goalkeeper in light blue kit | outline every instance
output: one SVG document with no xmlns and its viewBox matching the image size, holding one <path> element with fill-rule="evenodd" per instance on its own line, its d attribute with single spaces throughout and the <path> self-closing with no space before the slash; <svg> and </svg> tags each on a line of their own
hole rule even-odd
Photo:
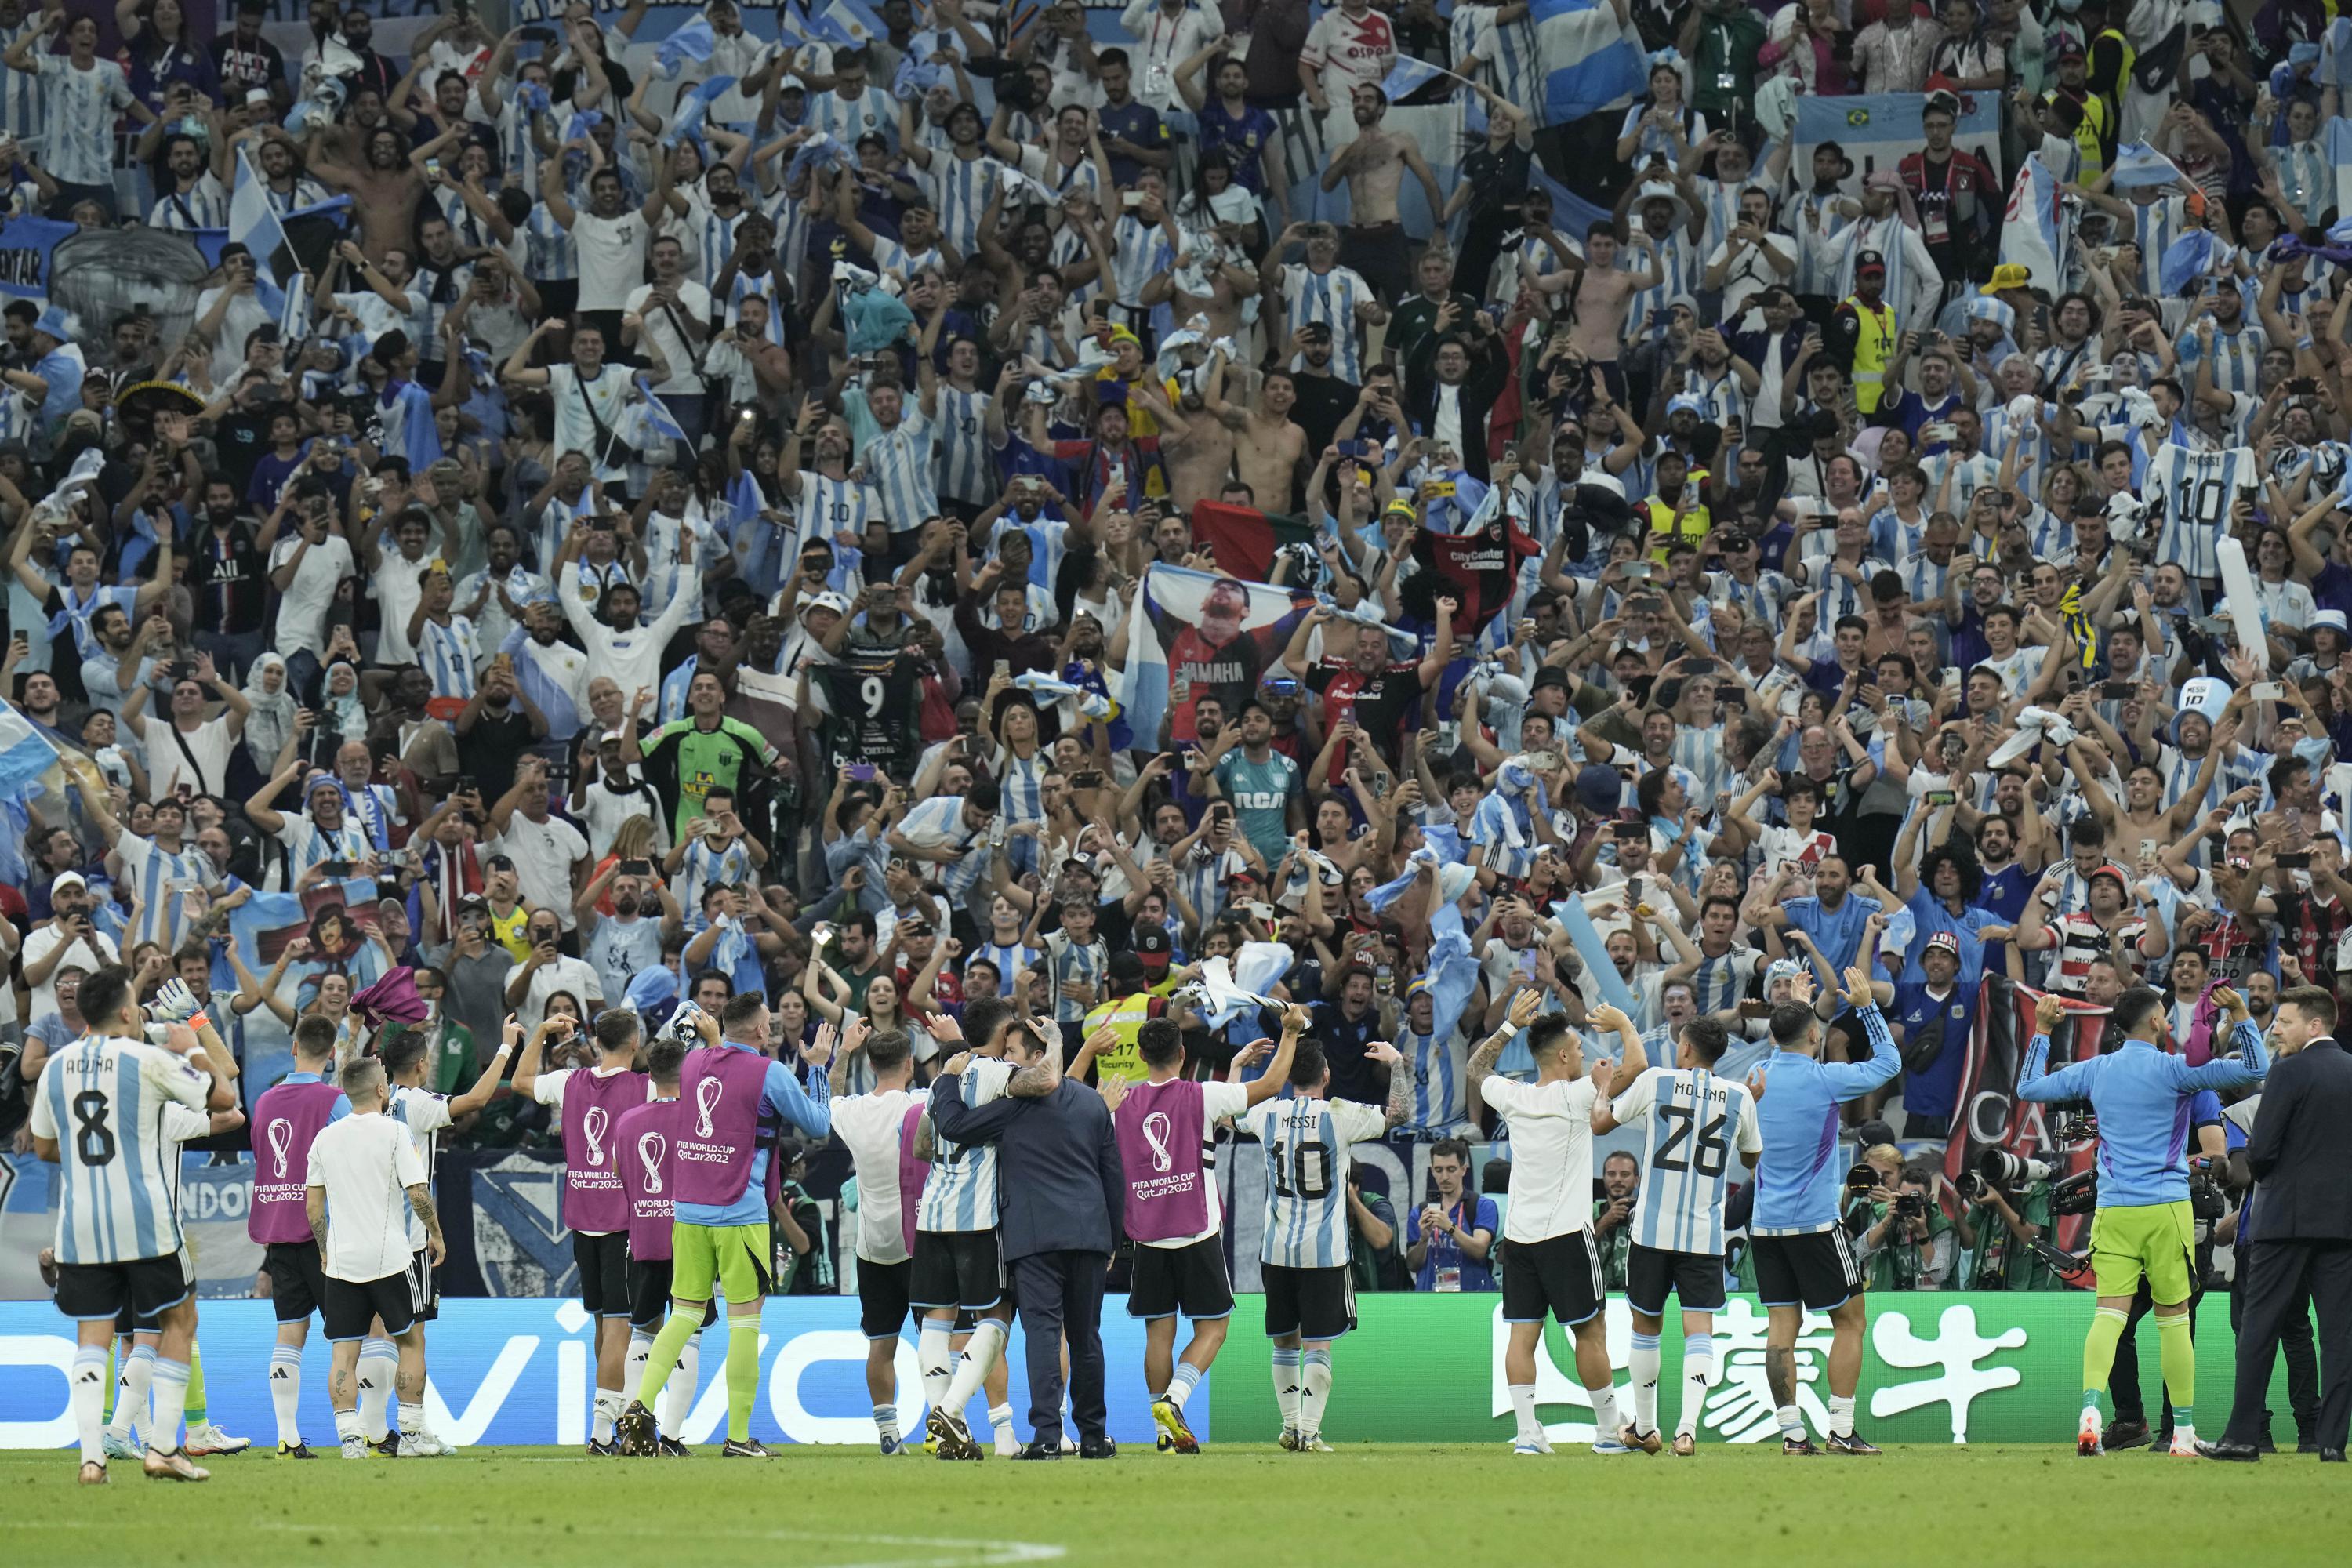
<svg viewBox="0 0 2352 1568">
<path fill-rule="evenodd" d="M 2219 1057 L 2196 1068 L 2166 1050 L 2171 1015 L 2161 992 L 2141 984 L 2124 991 L 2109 1016 L 2125 1041 L 2116 1050 L 2048 1071 L 2049 1033 L 2064 1015 L 2057 996 L 2042 996 L 2037 1007 L 2037 1030 L 2020 1073 L 2019 1098 L 2046 1103 L 2087 1100 L 2098 1118 L 2098 1202 L 2091 1227 L 2091 1258 L 2098 1298 L 2084 1355 L 2084 1392 L 2077 1437 L 2078 1456 L 2105 1453 L 2098 1394 L 2108 1384 L 2114 1356 L 2142 1276 L 2146 1277 L 2158 1329 L 2161 1367 L 2174 1414 L 2173 1457 L 2199 1458 L 2193 1431 L 2194 1349 L 2189 1322 L 2196 1245 L 2186 1162 L 2194 1099 L 2202 1090 L 2225 1091 L 2256 1085 L 2268 1068 L 2262 1040 L 2242 995 L 2229 987 L 2215 988 L 2210 997 L 2230 1022 L 2236 1059 Z"/>
<path fill-rule="evenodd" d="M 1860 1064 L 1820 1061 L 1823 1028 L 1808 999 L 1776 1005 L 1769 1022 L 1776 1049 L 1748 1080 L 1756 1100 L 1762 1141 L 1749 1232 L 1759 1294 L 1768 1310 L 1766 1372 L 1787 1456 L 1817 1454 L 1796 1402 L 1795 1345 L 1805 1311 L 1826 1313 L 1834 1331 L 1828 1364 L 1830 1429 L 1824 1444 L 1829 1452 L 1865 1458 L 1880 1451 L 1853 1430 L 1866 1316 L 1862 1273 L 1839 1215 L 1843 1173 L 1838 1165 L 1840 1104 L 1861 1098 L 1897 1076 L 1902 1063 L 1874 995 L 1866 968 L 1847 969 L 1843 994 L 1871 1044 L 1872 1057 Z"/>
</svg>

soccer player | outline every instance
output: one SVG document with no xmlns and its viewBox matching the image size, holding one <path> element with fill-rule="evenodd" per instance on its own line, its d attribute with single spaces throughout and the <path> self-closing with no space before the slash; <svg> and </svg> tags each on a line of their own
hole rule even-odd
<svg viewBox="0 0 2352 1568">
<path fill-rule="evenodd" d="M 831 1130 L 828 1082 L 823 1074 L 831 1058 L 831 1041 L 820 1038 L 803 1056 L 814 1073 L 805 1090 L 791 1068 L 762 1055 L 769 1037 L 769 1010 L 763 994 L 750 993 L 730 997 L 717 1018 L 699 1013 L 691 1022 L 704 1046 L 688 1053 L 681 1068 L 679 1089 L 686 1110 L 680 1117 L 672 1246 L 672 1310 L 649 1352 L 642 1379 L 616 1429 L 618 1449 L 635 1458 L 657 1452 L 657 1428 L 648 1404 L 663 1389 L 688 1341 L 698 1331 L 715 1286 L 727 1299 L 730 1322 L 726 1358 L 730 1432 L 721 1457 L 769 1457 L 749 1431 L 758 1380 L 758 1321 L 761 1302 L 770 1287 L 769 1197 L 775 1141 L 787 1123 L 810 1138 L 824 1139 Z"/>
<path fill-rule="evenodd" d="M 305 1199 L 310 1147 L 320 1130 L 351 1113 L 351 1103 L 339 1085 L 327 1079 L 339 1042 L 335 1021 L 314 1013 L 297 1022 L 291 1041 L 296 1069 L 256 1099 L 251 1121 L 256 1170 L 248 1210 L 248 1237 L 264 1247 L 263 1270 L 268 1274 L 278 1329 L 270 1360 L 269 1388 L 277 1425 L 279 1458 L 314 1458 L 299 1432 L 302 1355 L 311 1316 L 323 1309 L 324 1288 L 319 1247 L 309 1219 Z"/>
<path fill-rule="evenodd" d="M 507 1066 L 522 1043 L 522 1030 L 511 1014 L 492 1058 L 464 1094 L 448 1098 L 424 1088 L 426 1074 L 436 1065 L 429 1058 L 429 1037 L 420 1029 L 407 1029 L 377 1048 L 390 1085 L 388 1115 L 405 1129 L 424 1166 L 429 1189 L 436 1162 L 438 1132 L 486 1106 L 501 1087 Z M 386 1435 L 378 1449 L 406 1458 L 441 1457 L 455 1452 L 454 1447 L 424 1427 L 422 1409 L 404 1400 L 399 1413 L 397 1436 Z M 410 1240 L 414 1265 L 425 1288 L 417 1316 L 418 1327 L 437 1318 L 437 1291 L 428 1257 L 429 1237 L 420 1216 L 411 1214 Z M 383 1424 L 386 1389 L 370 1390 L 363 1381 L 360 1398 L 362 1436 Z M 379 1340 L 383 1331 L 380 1323 L 371 1332 Z"/>
<path fill-rule="evenodd" d="M 1752 1170 L 1763 1148 L 1754 1100 L 1744 1086 L 1712 1074 L 1729 1044 L 1726 1026 L 1715 1016 L 1701 1016 L 1682 1026 L 1674 1068 L 1653 1068 L 1632 1079 L 1591 1121 L 1596 1134 L 1648 1121 L 1649 1133 L 1627 1268 L 1626 1295 L 1633 1312 L 1632 1380 L 1633 1420 L 1620 1440 L 1654 1454 L 1660 1447 L 1655 1420 L 1660 1360 L 1659 1338 L 1668 1290 L 1678 1298 L 1683 1314 L 1685 1393 L 1672 1448 L 1675 1457 L 1691 1457 L 1713 1361 L 1712 1314 L 1725 1307 L 1724 1207 L 1732 1151 Z"/>
<path fill-rule="evenodd" d="M 388 1081 L 380 1060 L 361 1057 L 345 1065 L 339 1077 L 352 1112 L 320 1131 L 310 1146 L 305 1195 L 311 1231 L 318 1237 L 326 1291 L 321 1311 L 333 1353 L 330 1383 L 337 1430 L 345 1459 L 367 1459 L 374 1451 L 361 1428 L 356 1373 L 363 1337 L 377 1323 L 399 1348 L 395 1384 L 406 1429 L 400 1454 L 426 1454 L 421 1425 L 425 1369 L 421 1314 L 430 1298 L 429 1269 L 445 1259 L 446 1247 L 427 1183 L 428 1172 L 406 1128 L 385 1113 L 391 1101 Z M 423 1223 L 427 1245 L 421 1252 L 409 1246 L 411 1214 Z"/>
<path fill-rule="evenodd" d="M 2050 1032 L 2063 1016 L 2063 1002 L 2047 994 L 2037 1005 L 2037 1031 L 2020 1073 L 2019 1098 L 2042 1103 L 2088 1100 L 2098 1120 L 2098 1205 L 2092 1220 L 2090 1247 L 2097 1300 L 2084 1354 L 2084 1393 L 2077 1436 L 2077 1455 L 2089 1458 L 2105 1452 L 2098 1393 L 2107 1383 L 2116 1346 L 2143 1275 L 2147 1280 L 2158 1324 L 2163 1376 L 2174 1412 L 2171 1456 L 2199 1457 L 2193 1431 L 2194 1356 L 2189 1317 L 2196 1245 L 2184 1156 L 2193 1100 L 2201 1089 L 2227 1092 L 2257 1085 L 2267 1070 L 2267 1058 L 2243 995 L 2229 986 L 2213 990 L 2211 999 L 2229 1020 L 2236 1058 L 2218 1057 L 2194 1068 L 2167 1049 L 2171 1025 L 2162 992 L 2138 984 L 2122 992 L 2109 1022 L 2124 1041 L 2118 1048 L 2050 1071 Z"/>
<path fill-rule="evenodd" d="M 912 1262 L 901 1203 L 901 1160 L 908 1112 L 919 1110 L 912 1081 L 911 1037 L 901 1027 L 870 1031 L 864 1019 L 850 1017 L 830 1067 L 833 1128 L 851 1157 L 858 1186 L 856 1250 L 862 1329 L 868 1341 L 866 1377 L 881 1454 L 894 1458 L 911 1451 L 902 1439 L 897 1415 L 895 1356 L 910 1305 Z M 875 1087 L 865 1094 L 845 1095 L 852 1058 L 866 1055 Z M 946 1391 L 943 1368 L 938 1388 L 925 1388 L 933 1403 Z"/>
<path fill-rule="evenodd" d="M 671 1241 L 677 1171 L 677 1152 L 686 1111 L 678 1097 L 679 1071 L 687 1048 L 674 1027 L 667 1026 L 648 1046 L 645 1056 L 655 1098 L 623 1113 L 614 1130 L 622 1178 L 629 1201 L 629 1279 L 631 1335 L 627 1365 L 632 1387 L 638 1380 L 668 1310 L 673 1272 Z M 702 1330 L 715 1319 L 715 1311 L 706 1303 L 702 1323 L 681 1347 L 676 1370 L 660 1394 L 658 1450 L 662 1457 L 688 1457 L 682 1431 L 698 1387 L 698 1352 Z"/>
<path fill-rule="evenodd" d="M 127 1305 L 116 1322 L 118 1372 L 112 1405 L 103 1439 L 108 1458 L 140 1459 L 147 1444 L 152 1406 L 152 1379 L 160 1331 L 154 1320 L 135 1320 Z M 205 1419 L 201 1348 L 192 1341 L 190 1345 L 185 1447 L 192 1458 L 239 1453 L 251 1445 L 247 1439 L 231 1437 Z M 188 1024 L 210 1059 L 228 1061 L 234 1077 L 234 1054 L 222 1044 L 188 986 L 174 979 L 163 984 L 150 1014 L 156 1021 Z M 245 1123 L 244 1113 L 236 1109 L 206 1114 L 175 1103 L 165 1109 L 165 1132 L 173 1143 L 234 1131 Z M 177 1211 L 182 1162 L 175 1154 L 165 1173 L 173 1206 Z"/>
<path fill-rule="evenodd" d="M 1319 1433 L 1333 1379 L 1329 1346 L 1355 1323 L 1347 1177 L 1353 1143 L 1377 1139 L 1405 1118 L 1412 1082 L 1400 1053 L 1387 1041 L 1372 1040 L 1365 1047 L 1366 1058 L 1390 1068 L 1386 1110 L 1362 1103 L 1328 1099 L 1330 1069 L 1321 1047 L 1311 1040 L 1297 1047 L 1287 1078 L 1294 1096 L 1253 1106 L 1237 1121 L 1237 1129 L 1260 1140 L 1268 1166 L 1261 1256 L 1266 1333 L 1273 1342 L 1272 1371 L 1283 1423 L 1280 1446 L 1290 1452 L 1330 1452 Z"/>
<path fill-rule="evenodd" d="M 1523 987 L 1507 1005 L 1505 1022 L 1474 1050 L 1467 1069 L 1473 1094 L 1494 1109 L 1509 1127 L 1512 1191 L 1504 1226 L 1510 1260 L 1504 1272 L 1502 1310 L 1510 1330 L 1504 1371 L 1517 1421 L 1514 1455 L 1543 1455 L 1553 1450 L 1536 1414 L 1536 1356 L 1547 1311 L 1572 1334 L 1578 1374 L 1595 1411 L 1594 1453 L 1613 1456 L 1632 1451 L 1622 1440 L 1603 1316 L 1605 1290 L 1598 1246 L 1591 1229 L 1591 1138 L 1597 1114 L 1607 1110 L 1616 1072 L 1640 1073 L 1647 1064 L 1638 1030 L 1626 1014 L 1606 1005 L 1591 1010 L 1591 1024 L 1616 1033 L 1623 1049 L 1620 1063 L 1598 1062 L 1587 1077 L 1580 1037 L 1561 1012 L 1538 1016 L 1542 992 Z M 1534 1084 L 1520 1083 L 1494 1072 L 1502 1050 L 1523 1031 L 1538 1073 Z"/>
<path fill-rule="evenodd" d="M 1127 1182 L 1123 1228 L 1136 1244 L 1128 1303 L 1129 1315 L 1145 1321 L 1145 1375 L 1161 1449 L 1197 1455 L 1200 1444 L 1183 1417 L 1185 1403 L 1224 1342 L 1234 1299 L 1225 1264 L 1214 1169 L 1215 1127 L 1273 1098 L 1290 1073 L 1299 1038 L 1311 1015 L 1295 1003 L 1285 1009 L 1280 1041 L 1263 1075 L 1245 1084 L 1183 1079 L 1183 1036 L 1173 1019 L 1146 1020 L 1136 1037 L 1146 1079 L 1131 1086 L 1114 1079 L 1101 1089 L 1111 1108 Z M 1178 1313 L 1193 1324 L 1181 1360 L 1173 1354 Z M 1400 1069 L 1391 1076 L 1409 1082 L 1411 1075 Z"/>
<path fill-rule="evenodd" d="M 593 1027 L 599 1064 L 592 1069 L 541 1070 L 545 1050 L 568 1039 L 568 1026 L 550 1034 L 543 1025 L 525 1047 L 515 1071 L 513 1089 L 558 1110 L 566 1163 L 562 1214 L 571 1228 L 583 1307 L 596 1321 L 596 1381 L 590 1456 L 612 1455 L 614 1424 L 627 1397 L 623 1380 L 628 1352 L 627 1205 L 618 1170 L 619 1147 L 611 1131 L 622 1114 L 650 1098 L 649 1079 L 633 1068 L 640 1029 L 635 1014 L 616 1007 L 599 1016 Z"/>
<path fill-rule="evenodd" d="M 1831 1320 L 1829 1452 L 1866 1458 L 1880 1451 L 1853 1430 L 1866 1314 L 1861 1272 L 1839 1218 L 1843 1173 L 1837 1167 L 1839 1105 L 1863 1097 L 1895 1077 L 1902 1065 L 1864 968 L 1847 969 L 1844 999 L 1858 1016 L 1873 1052 L 1864 1063 L 1829 1063 L 1819 1060 L 1824 1033 L 1810 1000 L 1810 981 L 1801 975 L 1795 1000 L 1776 1005 L 1769 1022 L 1775 1049 L 1749 1079 L 1762 1138 L 1749 1232 L 1759 1297 L 1768 1309 L 1766 1373 L 1787 1456 L 1817 1454 L 1796 1403 L 1795 1343 L 1805 1310 L 1822 1312 Z"/>
<path fill-rule="evenodd" d="M 1000 1458 L 1019 1453 L 1002 1353 L 1009 1337 L 1012 1303 L 1006 1289 L 997 1226 L 998 1179 L 994 1142 L 962 1144 L 937 1136 L 926 1109 L 914 1131 L 914 1152 L 930 1162 L 918 1201 L 910 1299 L 924 1314 L 918 1347 L 928 1386 L 935 1367 L 953 1364 L 943 1394 L 932 1398 L 927 1429 L 942 1460 L 978 1459 L 983 1457 L 962 1416 L 973 1394 L 986 1384 L 987 1413 Z M 942 1015 L 928 1026 L 944 1044 L 961 1037 L 971 1048 L 945 1061 L 941 1074 L 960 1077 L 962 1102 L 976 1109 L 1005 1095 L 1017 1069 L 1035 1064 L 1025 1049 L 1032 1039 L 1059 1038 L 1057 1031 L 1019 1032 L 1013 1005 L 992 996 L 967 1003 L 961 1026 Z M 959 1311 L 973 1320 L 961 1347 L 953 1343 Z"/>
<path fill-rule="evenodd" d="M 195 1321 L 192 1267 L 168 1179 L 179 1152 L 165 1125 L 164 1109 L 174 1103 L 208 1113 L 233 1109 L 236 1095 L 223 1066 L 185 1025 L 172 1026 L 162 1047 L 146 1045 L 131 974 L 120 965 L 105 965 L 82 978 L 78 1003 L 90 1034 L 47 1059 L 31 1110 L 29 1127 L 37 1158 L 60 1164 L 57 1305 L 77 1326 L 77 1346 L 68 1384 L 81 1448 L 80 1483 L 107 1483 L 103 1436 L 108 1349 L 116 1318 L 128 1305 L 135 1321 L 153 1321 L 158 1337 L 152 1377 L 152 1426 L 142 1466 L 149 1477 L 199 1481 L 209 1478 L 179 1447 Z"/>
</svg>

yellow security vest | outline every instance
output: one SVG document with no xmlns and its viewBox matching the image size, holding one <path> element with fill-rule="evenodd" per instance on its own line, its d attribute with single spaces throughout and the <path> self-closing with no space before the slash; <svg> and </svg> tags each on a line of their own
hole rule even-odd
<svg viewBox="0 0 2352 1568">
<path fill-rule="evenodd" d="M 2105 169 L 2104 148 L 2112 111 L 2107 100 L 2094 90 L 2080 102 L 2083 117 L 2072 134 L 2080 154 L 2079 182 L 2084 184 L 2093 180 Z"/>
<path fill-rule="evenodd" d="M 1855 296 L 1849 296 L 1843 303 L 1853 308 L 1859 325 L 1852 368 L 1857 407 L 1865 416 L 1875 412 L 1883 397 L 1885 368 L 1893 356 L 1898 337 L 1893 308 L 1882 301 L 1875 309 L 1863 302 Z"/>
<path fill-rule="evenodd" d="M 1143 1081 L 1149 1075 L 1140 1058 L 1138 1038 L 1142 1025 L 1154 1016 L 1154 1005 L 1161 1000 L 1146 991 L 1102 1003 L 1087 1014 L 1083 1026 L 1087 1035 L 1108 1024 L 1118 1037 L 1116 1043 L 1094 1058 L 1098 1084 L 1118 1081 L 1132 1083 Z"/>
</svg>

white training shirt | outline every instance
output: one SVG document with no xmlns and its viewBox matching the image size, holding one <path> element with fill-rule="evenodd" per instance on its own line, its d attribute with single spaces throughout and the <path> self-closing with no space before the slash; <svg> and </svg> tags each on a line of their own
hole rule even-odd
<svg viewBox="0 0 2352 1568">
<path fill-rule="evenodd" d="M 328 1224 L 320 1256 L 327 1278 L 365 1284 L 401 1273 L 409 1267 L 415 1249 L 410 1244 L 408 1188 L 426 1184 L 426 1170 L 405 1125 L 380 1112 L 356 1112 L 322 1129 L 313 1141 L 309 1158 L 308 1186 L 326 1191 Z"/>
<path fill-rule="evenodd" d="M 910 1255 L 901 1215 L 900 1144 L 908 1109 L 919 1102 L 928 1105 L 929 1097 L 904 1088 L 833 1099 L 833 1129 L 852 1157 L 858 1185 L 856 1255 L 861 1262 L 889 1265 L 905 1261 Z"/>
<path fill-rule="evenodd" d="M 1528 1086 L 1493 1073 L 1480 1081 L 1480 1094 L 1509 1125 L 1513 1183 L 1504 1226 L 1507 1241 L 1530 1244 L 1590 1227 L 1592 1205 L 1591 1111 L 1598 1096 L 1591 1079 L 1558 1079 Z"/>
</svg>

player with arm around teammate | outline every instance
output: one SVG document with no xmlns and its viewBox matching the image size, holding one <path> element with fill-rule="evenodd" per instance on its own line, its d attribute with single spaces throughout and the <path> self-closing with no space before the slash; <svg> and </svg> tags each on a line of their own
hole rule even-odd
<svg viewBox="0 0 2352 1568">
<path fill-rule="evenodd" d="M 1527 987 L 1511 997 L 1504 1023 L 1472 1053 L 1468 1069 L 1472 1091 L 1508 1123 L 1513 1189 L 1504 1225 L 1510 1261 L 1504 1272 L 1502 1310 L 1509 1333 L 1503 1368 L 1517 1422 L 1515 1455 L 1544 1455 L 1553 1451 L 1536 1414 L 1536 1356 L 1547 1311 L 1571 1333 L 1578 1375 L 1595 1410 L 1594 1453 L 1616 1456 L 1633 1451 L 1622 1439 L 1602 1313 L 1605 1293 L 1600 1255 L 1591 1228 L 1591 1141 L 1597 1111 L 1607 1110 L 1616 1073 L 1640 1074 L 1647 1065 L 1638 1029 L 1625 1014 L 1607 1005 L 1591 1010 L 1591 1023 L 1617 1034 L 1624 1050 L 1620 1064 L 1599 1063 L 1586 1075 L 1580 1038 L 1562 1012 L 1538 1016 L 1542 993 Z M 1520 1084 L 1493 1071 L 1503 1049 L 1522 1029 L 1538 1073 L 1534 1084 Z"/>
<path fill-rule="evenodd" d="M 1747 1088 L 1711 1072 L 1729 1045 L 1726 1026 L 1715 1017 L 1699 1017 L 1685 1026 L 1677 1041 L 1675 1064 L 1643 1071 L 1591 1118 L 1596 1134 L 1648 1121 L 1649 1133 L 1627 1275 L 1627 1300 L 1633 1310 L 1633 1421 L 1620 1440 L 1654 1454 L 1660 1446 L 1654 1417 L 1661 1356 L 1659 1342 L 1667 1292 L 1673 1290 L 1683 1310 L 1685 1394 L 1672 1449 L 1678 1458 L 1695 1454 L 1696 1428 L 1713 1363 L 1712 1314 L 1725 1308 L 1724 1208 L 1732 1151 L 1752 1170 L 1762 1150 L 1755 1101 Z"/>
<path fill-rule="evenodd" d="M 1805 1311 L 1824 1313 L 1833 1327 L 1827 1376 L 1831 1394 L 1827 1451 L 1859 1458 L 1880 1452 L 1853 1430 L 1866 1316 L 1861 1270 L 1839 1218 L 1843 1173 L 1837 1168 L 1839 1106 L 1867 1094 L 1894 1078 L 1902 1065 L 1865 968 L 1846 971 L 1844 994 L 1872 1047 L 1872 1057 L 1860 1064 L 1821 1061 L 1824 1030 L 1812 1006 L 1798 1000 L 1775 1005 L 1769 1026 L 1776 1048 L 1749 1079 L 1762 1138 L 1750 1234 L 1759 1294 L 1768 1310 L 1766 1372 L 1786 1455 L 1817 1455 L 1796 1402 L 1796 1343 Z"/>
</svg>

